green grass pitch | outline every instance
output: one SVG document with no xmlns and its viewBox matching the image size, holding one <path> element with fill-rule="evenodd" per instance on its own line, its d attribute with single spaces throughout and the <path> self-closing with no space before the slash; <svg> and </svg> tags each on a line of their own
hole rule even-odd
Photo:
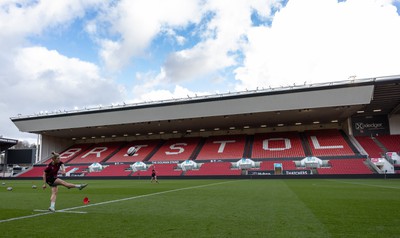
<svg viewBox="0 0 400 238">
<path fill-rule="evenodd" d="M 90 183 L 84 190 L 60 188 L 55 208 L 60 212 L 52 213 L 34 210 L 45 210 L 49 207 L 50 189 L 42 190 L 40 180 L 1 180 L 0 195 L 0 237 L 165 237 L 351 237 L 400 237 L 400 180 L 396 179 L 280 179 L 226 180 L 222 179 L 212 180 L 162 180 L 157 184 L 143 180 L 70 180 L 74 183 Z M 91 202 L 87 205 L 83 204 L 83 197 L 88 197 Z M 6 191 L 9 186 L 13 186 L 13 191 Z M 38 189 L 33 189 L 31 185 L 36 185 Z"/>
</svg>

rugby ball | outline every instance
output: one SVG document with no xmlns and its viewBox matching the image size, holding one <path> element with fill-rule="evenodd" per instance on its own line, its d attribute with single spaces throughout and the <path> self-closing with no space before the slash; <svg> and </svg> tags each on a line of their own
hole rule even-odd
<svg viewBox="0 0 400 238">
<path fill-rule="evenodd" d="M 127 155 L 129 156 L 133 156 L 137 151 L 137 148 L 135 147 L 130 147 L 127 151 Z"/>
<path fill-rule="evenodd" d="M 11 187 L 7 187 L 7 191 L 12 191 L 14 189 Z"/>
</svg>

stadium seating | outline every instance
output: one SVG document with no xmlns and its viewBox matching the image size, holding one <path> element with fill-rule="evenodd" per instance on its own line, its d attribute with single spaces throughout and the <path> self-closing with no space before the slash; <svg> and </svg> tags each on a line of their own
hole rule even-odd
<svg viewBox="0 0 400 238">
<path fill-rule="evenodd" d="M 196 158 L 196 160 L 213 160 L 217 159 L 221 160 L 228 159 L 238 159 L 243 158 L 243 155 L 246 142 L 246 135 L 238 135 L 236 136 L 216 136 L 207 138 L 200 152 Z"/>
<path fill-rule="evenodd" d="M 71 176 L 85 176 L 89 171 L 89 166 L 87 165 L 72 165 L 68 167 L 68 172 L 70 175 Z"/>
<path fill-rule="evenodd" d="M 376 136 L 376 139 L 383 144 L 385 148 L 389 151 L 400 152 L 400 135 L 378 135 L 380 136 Z"/>
<path fill-rule="evenodd" d="M 192 170 L 186 171 L 185 175 L 188 176 L 193 176 L 197 175 L 197 176 L 218 175 L 239 175 L 241 174 L 241 170 L 237 169 L 231 169 L 231 165 L 233 165 L 229 162 L 207 162 L 209 163 L 205 163 L 197 170 Z"/>
<path fill-rule="evenodd" d="M 77 156 L 83 153 L 84 152 L 94 144 L 76 144 L 61 152 L 60 153 L 60 158 L 62 162 L 67 163 Z M 50 158 L 43 162 L 43 164 L 47 164 L 46 165 L 51 162 L 51 156 Z"/>
<path fill-rule="evenodd" d="M 311 149 L 312 155 L 317 157 L 320 156 L 338 156 L 355 155 L 355 154 L 339 130 L 331 129 L 333 130 L 320 130 L 306 131 L 307 140 Z"/>
<path fill-rule="evenodd" d="M 176 163 L 173 163 L 169 164 L 158 164 L 150 166 L 146 171 L 138 171 L 134 172 L 131 176 L 151 176 L 152 172 L 152 170 L 154 167 L 157 173 L 157 176 L 179 176 L 183 173 L 182 172 L 181 170 L 174 169 L 178 166 L 177 165 Z"/>
<path fill-rule="evenodd" d="M 108 158 L 113 152 L 117 152 L 124 144 L 123 142 L 110 142 L 108 143 L 102 143 L 96 144 L 89 148 L 85 151 L 72 159 L 67 163 L 74 164 L 96 163 L 95 162 L 99 163 L 103 161 L 108 159 Z"/>
<path fill-rule="evenodd" d="M 44 169 L 47 167 L 45 166 L 35 166 L 24 172 L 19 175 L 18 176 L 18 177 L 23 178 L 29 178 L 42 177 L 43 175 Z"/>
<path fill-rule="evenodd" d="M 205 138 L 196 137 L 180 138 L 175 138 L 167 140 L 148 140 L 128 142 L 114 142 L 94 144 L 75 144 L 61 153 L 61 157 L 66 166 L 67 174 L 71 176 L 105 177 L 120 176 L 151 176 L 151 168 L 155 165 L 158 176 L 204 176 L 241 175 L 242 171 L 236 168 L 232 168 L 232 162 L 244 158 L 246 154 L 251 155 L 251 159 L 260 164 L 259 168 L 249 169 L 257 171 L 274 171 L 274 163 L 281 163 L 284 170 L 302 170 L 306 168 L 297 168 L 295 162 L 311 153 L 314 156 L 329 159 L 330 168 L 316 168 L 317 174 L 369 174 L 373 173 L 364 163 L 365 158 L 356 157 L 354 149 L 339 130 L 330 129 L 328 130 L 319 130 L 307 131 L 303 134 L 298 132 L 260 133 L 253 136 L 240 135 L 213 136 Z M 382 148 L 369 137 L 357 136 L 356 139 L 370 157 L 381 157 Z M 386 136 L 382 135 L 375 138 L 388 149 L 396 151 L 400 150 L 399 136 Z M 199 169 L 184 171 L 178 169 L 177 164 L 188 159 L 203 165 Z M 42 177 L 44 168 L 44 166 L 36 166 L 25 172 L 21 173 L 18 177 Z M 151 166 L 145 171 L 131 171 L 128 166 L 138 161 L 144 162 Z M 104 169 L 99 172 L 88 172 L 88 166 L 95 162 L 105 165 Z M 126 151 L 132 146 L 140 148 L 134 156 L 127 156 Z M 394 172 L 399 173 L 399 169 Z"/>
<path fill-rule="evenodd" d="M 129 143 L 121 149 L 109 159 L 105 162 L 109 163 L 112 162 L 112 163 L 119 162 L 131 162 L 133 163 L 139 161 L 144 161 L 156 148 L 161 142 L 160 140 L 149 140 L 147 141 L 137 141 Z M 137 152 L 132 156 L 127 156 L 127 151 L 130 147 L 134 147 L 138 148 Z"/>
<path fill-rule="evenodd" d="M 255 159 L 266 158 L 280 158 L 301 157 L 305 157 L 305 153 L 298 132 L 285 132 L 281 133 L 255 134 L 252 150 L 251 158 Z"/>
<path fill-rule="evenodd" d="M 23 178 L 23 177 L 30 178 L 35 178 L 40 177 L 40 179 L 43 175 L 44 169 L 47 167 L 45 166 L 34 166 L 34 167 L 19 175 L 17 176 Z M 73 166 L 65 165 L 65 170 L 66 174 L 72 173 L 73 174 L 84 174 L 88 168 L 88 166 Z"/>
<path fill-rule="evenodd" d="M 149 161 L 183 161 L 189 159 L 192 154 L 196 148 L 200 140 L 200 138 L 180 138 L 178 139 L 171 139 L 165 142 L 150 159 Z"/>
<path fill-rule="evenodd" d="M 130 170 L 128 170 L 130 165 L 128 164 L 122 164 L 118 165 L 109 165 L 102 169 L 104 170 L 97 172 L 91 172 L 86 174 L 86 176 L 90 177 L 97 176 L 107 176 L 105 177 L 114 176 L 128 176 L 133 172 Z"/>
<path fill-rule="evenodd" d="M 330 168 L 318 168 L 317 170 L 318 174 L 370 174 L 374 173 L 364 164 L 365 159 L 333 159 L 335 160 L 330 160 L 329 162 L 331 166 Z"/>
<path fill-rule="evenodd" d="M 375 142 L 370 136 L 357 136 L 355 137 L 358 142 L 368 154 L 370 158 L 378 158 L 382 157 L 384 152 L 382 150 Z"/>
</svg>

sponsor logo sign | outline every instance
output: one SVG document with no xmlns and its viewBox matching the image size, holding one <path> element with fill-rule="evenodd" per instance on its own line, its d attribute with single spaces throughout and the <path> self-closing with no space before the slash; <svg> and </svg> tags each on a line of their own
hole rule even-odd
<svg viewBox="0 0 400 238">
<path fill-rule="evenodd" d="M 372 136 L 390 134 L 389 128 L 389 124 L 388 119 L 386 115 L 381 115 L 383 116 L 361 117 L 356 117 L 352 118 L 352 124 L 353 134 L 356 136 Z"/>
</svg>

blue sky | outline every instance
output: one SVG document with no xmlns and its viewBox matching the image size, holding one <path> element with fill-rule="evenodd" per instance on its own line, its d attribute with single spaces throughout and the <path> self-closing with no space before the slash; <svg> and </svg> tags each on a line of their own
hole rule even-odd
<svg viewBox="0 0 400 238">
<path fill-rule="evenodd" d="M 387 0 L 289 0 L 125 0 L 115 1 L 93 0 L 46 0 L 40 1 L 20 0 L 2 0 L 0 4 L 0 99 L 0 136 L 24 140 L 35 141 L 35 135 L 20 133 L 9 119 L 19 114 L 28 115 L 47 111 L 68 110 L 105 105 L 159 100 L 199 95 L 240 91 L 251 89 L 286 86 L 296 84 L 342 81 L 354 76 L 359 79 L 400 74 L 399 48 L 400 36 L 400 2 Z"/>
</svg>

